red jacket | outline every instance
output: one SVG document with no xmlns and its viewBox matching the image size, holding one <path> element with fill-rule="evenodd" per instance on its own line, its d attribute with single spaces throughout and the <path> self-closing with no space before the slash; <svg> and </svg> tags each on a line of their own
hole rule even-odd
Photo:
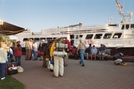
<svg viewBox="0 0 134 89">
<path fill-rule="evenodd" d="M 71 49 L 71 44 L 69 40 L 67 38 L 65 41 L 68 45 L 68 49 Z"/>
<path fill-rule="evenodd" d="M 18 47 L 14 50 L 14 56 L 22 56 L 22 49 Z"/>
</svg>

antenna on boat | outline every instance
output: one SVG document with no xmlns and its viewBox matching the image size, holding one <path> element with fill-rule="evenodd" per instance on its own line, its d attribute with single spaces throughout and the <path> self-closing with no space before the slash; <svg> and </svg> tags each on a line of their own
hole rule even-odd
<svg viewBox="0 0 134 89">
<path fill-rule="evenodd" d="M 121 15 L 122 19 L 121 23 L 122 22 L 123 23 L 132 22 L 132 17 L 134 12 L 128 12 L 127 15 L 124 15 L 122 12 L 122 10 L 123 6 L 117 1 L 119 0 L 116 0 L 116 5 L 118 9 L 118 13 Z M 129 17 L 128 21 L 127 22 L 125 17 Z"/>
<path fill-rule="evenodd" d="M 128 12 L 129 17 L 128 21 L 131 22 L 132 22 L 132 19 L 134 12 Z"/>
<path fill-rule="evenodd" d="M 113 16 L 112 13 L 109 17 L 109 24 L 113 23 Z"/>
</svg>

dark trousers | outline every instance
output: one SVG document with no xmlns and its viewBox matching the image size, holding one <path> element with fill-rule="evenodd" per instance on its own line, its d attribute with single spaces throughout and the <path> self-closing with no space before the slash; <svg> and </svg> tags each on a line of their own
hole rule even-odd
<svg viewBox="0 0 134 89">
<path fill-rule="evenodd" d="M 20 65 L 21 67 L 21 56 L 15 56 L 15 60 L 19 67 Z"/>
<path fill-rule="evenodd" d="M 0 63 L 0 70 L 1 78 L 5 77 L 6 65 L 6 63 Z"/>
</svg>

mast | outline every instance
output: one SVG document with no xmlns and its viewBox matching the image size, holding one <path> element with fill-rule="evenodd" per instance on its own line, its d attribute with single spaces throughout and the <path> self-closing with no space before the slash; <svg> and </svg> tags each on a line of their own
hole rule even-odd
<svg viewBox="0 0 134 89">
<path fill-rule="evenodd" d="M 123 6 L 117 1 L 119 0 L 116 0 L 116 4 L 118 11 L 118 12 L 121 16 L 122 20 L 121 21 L 122 23 L 126 23 L 126 20 L 124 14 L 123 15 L 122 10 Z"/>
<path fill-rule="evenodd" d="M 122 10 L 123 6 L 117 1 L 119 0 L 116 0 L 116 4 L 118 11 L 118 12 L 120 15 L 122 19 L 121 22 L 123 23 L 132 22 L 132 17 L 134 12 L 128 12 L 127 15 L 124 15 L 122 12 Z M 129 17 L 127 21 L 126 22 L 126 18 L 124 17 Z"/>
</svg>

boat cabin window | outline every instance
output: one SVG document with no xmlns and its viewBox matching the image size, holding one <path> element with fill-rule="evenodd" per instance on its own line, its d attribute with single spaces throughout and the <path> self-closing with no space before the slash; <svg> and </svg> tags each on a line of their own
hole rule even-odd
<svg viewBox="0 0 134 89">
<path fill-rule="evenodd" d="M 87 34 L 86 39 L 92 39 L 93 35 L 94 34 Z"/>
<path fill-rule="evenodd" d="M 30 39 L 34 40 L 32 39 L 34 38 L 24 38 L 23 41 L 24 42 L 29 40 Z"/>
<path fill-rule="evenodd" d="M 40 40 L 46 39 L 44 38 L 40 38 Z"/>
<path fill-rule="evenodd" d="M 41 39 L 37 38 L 34 38 L 34 40 L 39 41 Z"/>
<path fill-rule="evenodd" d="M 121 29 L 124 30 L 124 26 L 123 24 Z"/>
<path fill-rule="evenodd" d="M 78 35 L 75 35 L 75 39 L 78 39 Z"/>
<path fill-rule="evenodd" d="M 52 39 L 55 40 L 57 38 L 55 37 Z"/>
<path fill-rule="evenodd" d="M 23 41 L 27 41 L 28 39 L 29 38 L 24 38 Z"/>
<path fill-rule="evenodd" d="M 104 39 L 110 39 L 110 38 L 112 34 L 113 33 L 108 33 L 104 34 L 103 40 Z"/>
<path fill-rule="evenodd" d="M 102 35 L 103 34 L 96 34 L 94 38 L 95 39 L 101 39 Z"/>
<path fill-rule="evenodd" d="M 113 39 L 120 38 L 122 34 L 123 33 L 116 33 L 113 35 Z"/>
<path fill-rule="evenodd" d="M 123 30 L 126 29 L 126 30 L 130 29 L 130 24 L 123 24 L 121 29 Z"/>
<path fill-rule="evenodd" d="M 108 26 L 118 26 L 118 24 L 108 24 Z"/>
<path fill-rule="evenodd" d="M 84 37 L 82 36 L 84 35 L 79 35 L 80 38 Z"/>
<path fill-rule="evenodd" d="M 59 38 L 66 39 L 67 39 L 67 37 L 61 37 Z"/>
<path fill-rule="evenodd" d="M 70 39 L 78 39 L 83 37 L 83 35 L 70 35 Z"/>
<path fill-rule="evenodd" d="M 70 35 L 70 39 L 74 39 L 74 35 Z"/>
<path fill-rule="evenodd" d="M 83 38 L 82 37 L 83 35 L 75 35 L 75 39 Z"/>
<path fill-rule="evenodd" d="M 129 24 L 126 24 L 126 28 L 128 31 L 129 27 Z"/>
<path fill-rule="evenodd" d="M 131 29 L 134 30 L 134 24 L 131 24 Z"/>
</svg>

